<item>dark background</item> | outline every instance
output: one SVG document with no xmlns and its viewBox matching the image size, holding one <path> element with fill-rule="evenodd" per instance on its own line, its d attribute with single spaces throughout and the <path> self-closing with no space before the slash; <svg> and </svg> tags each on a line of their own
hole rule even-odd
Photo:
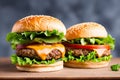
<svg viewBox="0 0 120 80">
<path fill-rule="evenodd" d="M 92 21 L 98 22 L 99 23 L 103 25 L 106 29 L 116 40 L 116 47 L 114 51 L 112 53 L 114 57 L 120 57 L 120 52 L 119 54 L 120 46 L 120 41 L 119 43 L 120 37 L 120 0 L 0 0 L 0 57 L 7 57 L 11 55 L 13 53 L 15 53 L 16 52 L 12 50 L 9 43 L 6 42 L 5 37 L 6 39 L 6 34 L 11 31 L 13 24 L 18 20 L 26 16 L 31 15 L 41 15 L 41 14 L 53 16 L 62 20 L 66 27 L 67 28 L 77 23 Z"/>
</svg>

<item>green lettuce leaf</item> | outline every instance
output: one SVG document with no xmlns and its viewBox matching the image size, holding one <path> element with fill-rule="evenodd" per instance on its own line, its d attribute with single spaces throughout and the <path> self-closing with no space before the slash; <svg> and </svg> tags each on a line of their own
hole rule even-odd
<svg viewBox="0 0 120 80">
<path fill-rule="evenodd" d="M 110 45 L 111 49 L 114 49 L 115 47 L 115 40 L 110 34 L 105 38 L 80 38 L 67 41 L 67 42 L 75 44 L 88 45 L 86 44 L 97 45 L 103 45 L 107 44 Z"/>
<path fill-rule="evenodd" d="M 98 58 L 96 56 L 96 52 L 95 51 L 91 51 L 87 56 L 83 55 L 82 55 L 78 57 L 73 56 L 73 51 L 71 50 L 67 52 L 68 55 L 63 58 L 64 63 L 65 62 L 73 60 L 77 60 L 75 61 L 80 62 L 91 61 L 95 62 L 108 61 L 113 57 L 111 56 L 113 55 L 105 56 Z"/>
<path fill-rule="evenodd" d="M 6 40 L 11 43 L 12 48 L 15 49 L 17 44 L 26 44 L 35 42 L 42 43 L 42 42 L 49 43 L 55 43 L 63 41 L 66 41 L 66 38 L 64 37 L 64 33 L 60 32 L 56 31 L 58 30 L 55 30 L 51 31 L 47 31 L 41 32 L 43 31 L 39 32 L 24 32 L 20 33 L 12 32 L 7 34 Z"/>
<path fill-rule="evenodd" d="M 27 57 L 20 57 L 15 54 L 13 54 L 13 56 L 12 54 L 10 58 L 12 63 L 12 64 L 25 65 L 39 64 L 47 64 L 45 65 L 56 63 L 54 62 L 61 61 L 63 59 L 61 58 L 57 60 L 53 59 L 49 60 L 44 60 L 40 61 L 35 59 L 31 59 Z"/>
<path fill-rule="evenodd" d="M 111 70 L 114 71 L 119 71 L 120 67 L 120 64 L 113 64 L 115 65 L 111 65 Z"/>
</svg>

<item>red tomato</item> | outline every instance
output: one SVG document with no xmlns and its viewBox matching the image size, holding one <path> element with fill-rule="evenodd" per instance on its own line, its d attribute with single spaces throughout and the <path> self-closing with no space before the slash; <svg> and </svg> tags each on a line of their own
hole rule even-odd
<svg viewBox="0 0 120 80">
<path fill-rule="evenodd" d="M 63 43 L 64 45 L 68 47 L 75 48 L 88 49 L 110 49 L 110 46 L 108 45 L 85 45 L 75 44 L 67 43 Z"/>
</svg>

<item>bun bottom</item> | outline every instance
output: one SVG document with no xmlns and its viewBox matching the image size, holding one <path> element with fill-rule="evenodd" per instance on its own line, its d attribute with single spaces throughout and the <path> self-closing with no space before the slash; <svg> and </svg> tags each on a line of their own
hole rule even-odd
<svg viewBox="0 0 120 80">
<path fill-rule="evenodd" d="M 70 62 L 66 62 L 65 61 L 64 66 L 74 68 L 99 68 L 108 66 L 109 62 L 109 61 L 95 62 L 90 61 L 82 62 L 72 61 L 68 61 Z"/>
<path fill-rule="evenodd" d="M 38 64 L 33 64 L 32 66 L 26 65 L 24 66 L 16 65 L 16 68 L 21 71 L 25 71 L 36 72 L 42 72 L 55 71 L 63 69 L 63 61 L 59 61 L 53 64 L 45 65 L 46 64 L 42 64 L 36 65 Z"/>
</svg>

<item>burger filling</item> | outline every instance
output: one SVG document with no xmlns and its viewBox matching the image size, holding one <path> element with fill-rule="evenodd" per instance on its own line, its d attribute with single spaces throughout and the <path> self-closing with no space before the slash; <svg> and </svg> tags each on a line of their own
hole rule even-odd
<svg viewBox="0 0 120 80">
<path fill-rule="evenodd" d="M 16 49 L 16 54 L 14 54 L 11 56 L 11 60 L 13 64 L 23 65 L 42 64 L 51 64 L 59 60 L 62 60 L 63 56 L 64 58 L 65 53 L 65 49 L 63 45 L 59 43 L 61 43 L 61 42 L 66 40 L 64 36 L 64 33 L 63 32 L 59 32 L 56 30 L 52 30 L 54 31 L 48 31 L 34 32 L 30 32 L 28 31 L 20 33 L 14 32 L 9 33 L 6 38 L 7 41 L 10 42 L 13 49 Z"/>
<path fill-rule="evenodd" d="M 114 38 L 111 38 L 113 37 L 109 35 L 105 38 L 82 38 L 70 40 L 64 43 L 63 43 L 66 47 L 66 53 L 65 58 L 62 59 L 65 61 L 65 62 L 73 60 L 75 60 L 79 62 L 91 61 L 98 62 L 105 61 L 109 61 L 112 57 L 112 55 L 110 53 L 110 48 L 113 49 L 114 49 Z"/>
<path fill-rule="evenodd" d="M 114 44 L 115 40 L 110 34 L 105 38 L 80 38 L 66 41 L 69 43 L 74 44 L 88 45 L 109 45 L 111 49 L 114 49 L 115 45 Z"/>
</svg>

